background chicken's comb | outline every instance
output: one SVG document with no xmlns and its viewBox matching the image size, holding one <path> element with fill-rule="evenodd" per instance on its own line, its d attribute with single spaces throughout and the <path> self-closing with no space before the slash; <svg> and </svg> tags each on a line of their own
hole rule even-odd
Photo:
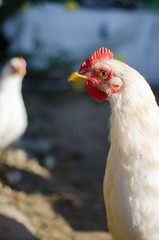
<svg viewBox="0 0 159 240">
<path fill-rule="evenodd" d="M 101 48 L 97 49 L 99 50 L 94 51 L 94 53 L 84 62 L 83 63 L 81 66 L 82 67 L 86 67 L 86 66 L 91 64 L 98 59 L 102 58 L 103 59 L 107 59 L 105 60 L 110 59 L 114 58 L 113 57 L 113 53 L 109 51 L 111 50 L 108 49 L 103 47 Z"/>
<path fill-rule="evenodd" d="M 19 63 L 18 62 L 19 68 L 25 67 L 25 62 L 23 57 L 21 56 L 18 57 Z"/>
</svg>

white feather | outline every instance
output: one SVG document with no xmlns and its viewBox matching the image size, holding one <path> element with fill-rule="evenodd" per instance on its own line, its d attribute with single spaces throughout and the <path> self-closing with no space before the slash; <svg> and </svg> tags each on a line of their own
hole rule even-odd
<svg viewBox="0 0 159 240">
<path fill-rule="evenodd" d="M 148 84 L 142 76 L 136 71 L 127 65 L 116 60 L 112 59 L 103 63 L 106 65 L 114 72 L 116 76 L 121 78 L 124 84 L 120 92 L 109 96 L 112 111 L 111 120 L 110 140 L 111 142 L 110 150 L 108 155 L 106 171 L 104 182 L 104 195 L 107 212 L 108 226 L 114 240 L 159 240 L 159 109 L 154 96 Z"/>
<path fill-rule="evenodd" d="M 0 77 L 0 149 L 1 149 L 7 146 L 18 139 L 24 132 L 27 126 L 27 116 L 22 96 L 21 90 L 23 77 L 22 75 L 17 73 L 15 74 L 12 73 L 11 65 L 16 65 L 18 60 L 18 58 L 13 58 L 10 62 L 6 64 L 4 68 L 2 70 Z M 24 63 L 26 67 L 26 63 L 24 62 Z"/>
</svg>

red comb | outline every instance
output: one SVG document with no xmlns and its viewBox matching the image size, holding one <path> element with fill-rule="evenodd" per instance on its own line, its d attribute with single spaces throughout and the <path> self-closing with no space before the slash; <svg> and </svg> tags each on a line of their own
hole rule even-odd
<svg viewBox="0 0 159 240">
<path fill-rule="evenodd" d="M 21 68 L 25 67 L 25 65 L 24 58 L 21 56 L 18 57 L 19 61 L 18 65 L 20 65 L 17 67 Z"/>
<path fill-rule="evenodd" d="M 111 53 L 109 49 L 102 47 L 95 51 L 94 52 L 91 56 L 92 57 L 90 57 L 84 62 L 83 63 L 81 66 L 81 67 L 85 67 L 92 64 L 92 63 L 98 59 L 99 59 L 101 58 L 106 60 L 111 59 L 113 58 L 113 54 L 112 51 Z"/>
<path fill-rule="evenodd" d="M 24 61 L 24 58 L 21 56 L 18 57 L 18 58 L 21 63 L 25 62 Z"/>
</svg>

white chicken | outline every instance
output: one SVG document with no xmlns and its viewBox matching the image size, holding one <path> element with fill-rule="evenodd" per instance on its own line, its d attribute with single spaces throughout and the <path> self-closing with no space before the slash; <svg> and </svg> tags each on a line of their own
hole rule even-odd
<svg viewBox="0 0 159 240">
<path fill-rule="evenodd" d="M 18 58 L 12 58 L 3 68 L 0 74 L 0 149 L 2 149 L 6 147 L 15 141 L 23 134 L 26 129 L 27 125 L 27 115 L 25 107 L 23 100 L 21 89 L 22 87 L 22 82 L 23 78 L 26 73 L 26 64 L 25 60 L 21 57 L 16 57 Z"/>
<path fill-rule="evenodd" d="M 126 64 L 114 59 L 112 53 L 105 48 L 98 50 L 88 59 L 81 65 L 80 69 L 69 76 L 69 81 L 80 81 L 85 82 L 85 88 L 94 99 L 101 102 L 106 99 L 110 101 L 111 109 L 112 112 L 110 121 L 111 125 L 110 134 L 110 139 L 111 143 L 107 161 L 106 171 L 104 181 L 104 196 L 107 212 L 107 217 L 109 230 L 112 236 L 113 240 L 159 240 L 159 109 L 152 91 L 145 79 L 135 70 Z"/>
</svg>

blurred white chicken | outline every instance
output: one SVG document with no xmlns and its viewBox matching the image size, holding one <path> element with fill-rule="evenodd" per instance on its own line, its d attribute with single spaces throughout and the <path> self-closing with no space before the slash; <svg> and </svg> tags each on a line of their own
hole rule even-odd
<svg viewBox="0 0 159 240">
<path fill-rule="evenodd" d="M 21 57 L 16 57 L 18 58 L 13 58 L 7 63 L 5 65 L 2 70 L 0 74 L 0 149 L 2 149 L 6 147 L 15 141 L 23 134 L 26 129 L 27 125 L 27 115 L 25 107 L 23 100 L 21 89 L 22 87 L 22 82 L 23 78 L 26 73 L 26 64 L 25 60 Z"/>
<path fill-rule="evenodd" d="M 101 102 L 106 99 L 110 101 L 112 113 L 110 123 L 111 123 L 110 136 L 111 144 L 108 156 L 106 171 L 104 182 L 104 197 L 107 210 L 108 227 L 112 236 L 113 240 L 159 240 L 159 109 L 154 96 L 150 87 L 143 77 L 135 70 L 124 63 L 113 59 L 113 54 L 105 48 L 94 51 L 94 54 L 83 63 L 78 71 L 70 75 L 69 81 L 80 81 L 85 82 L 85 88 L 94 99 Z"/>
</svg>

